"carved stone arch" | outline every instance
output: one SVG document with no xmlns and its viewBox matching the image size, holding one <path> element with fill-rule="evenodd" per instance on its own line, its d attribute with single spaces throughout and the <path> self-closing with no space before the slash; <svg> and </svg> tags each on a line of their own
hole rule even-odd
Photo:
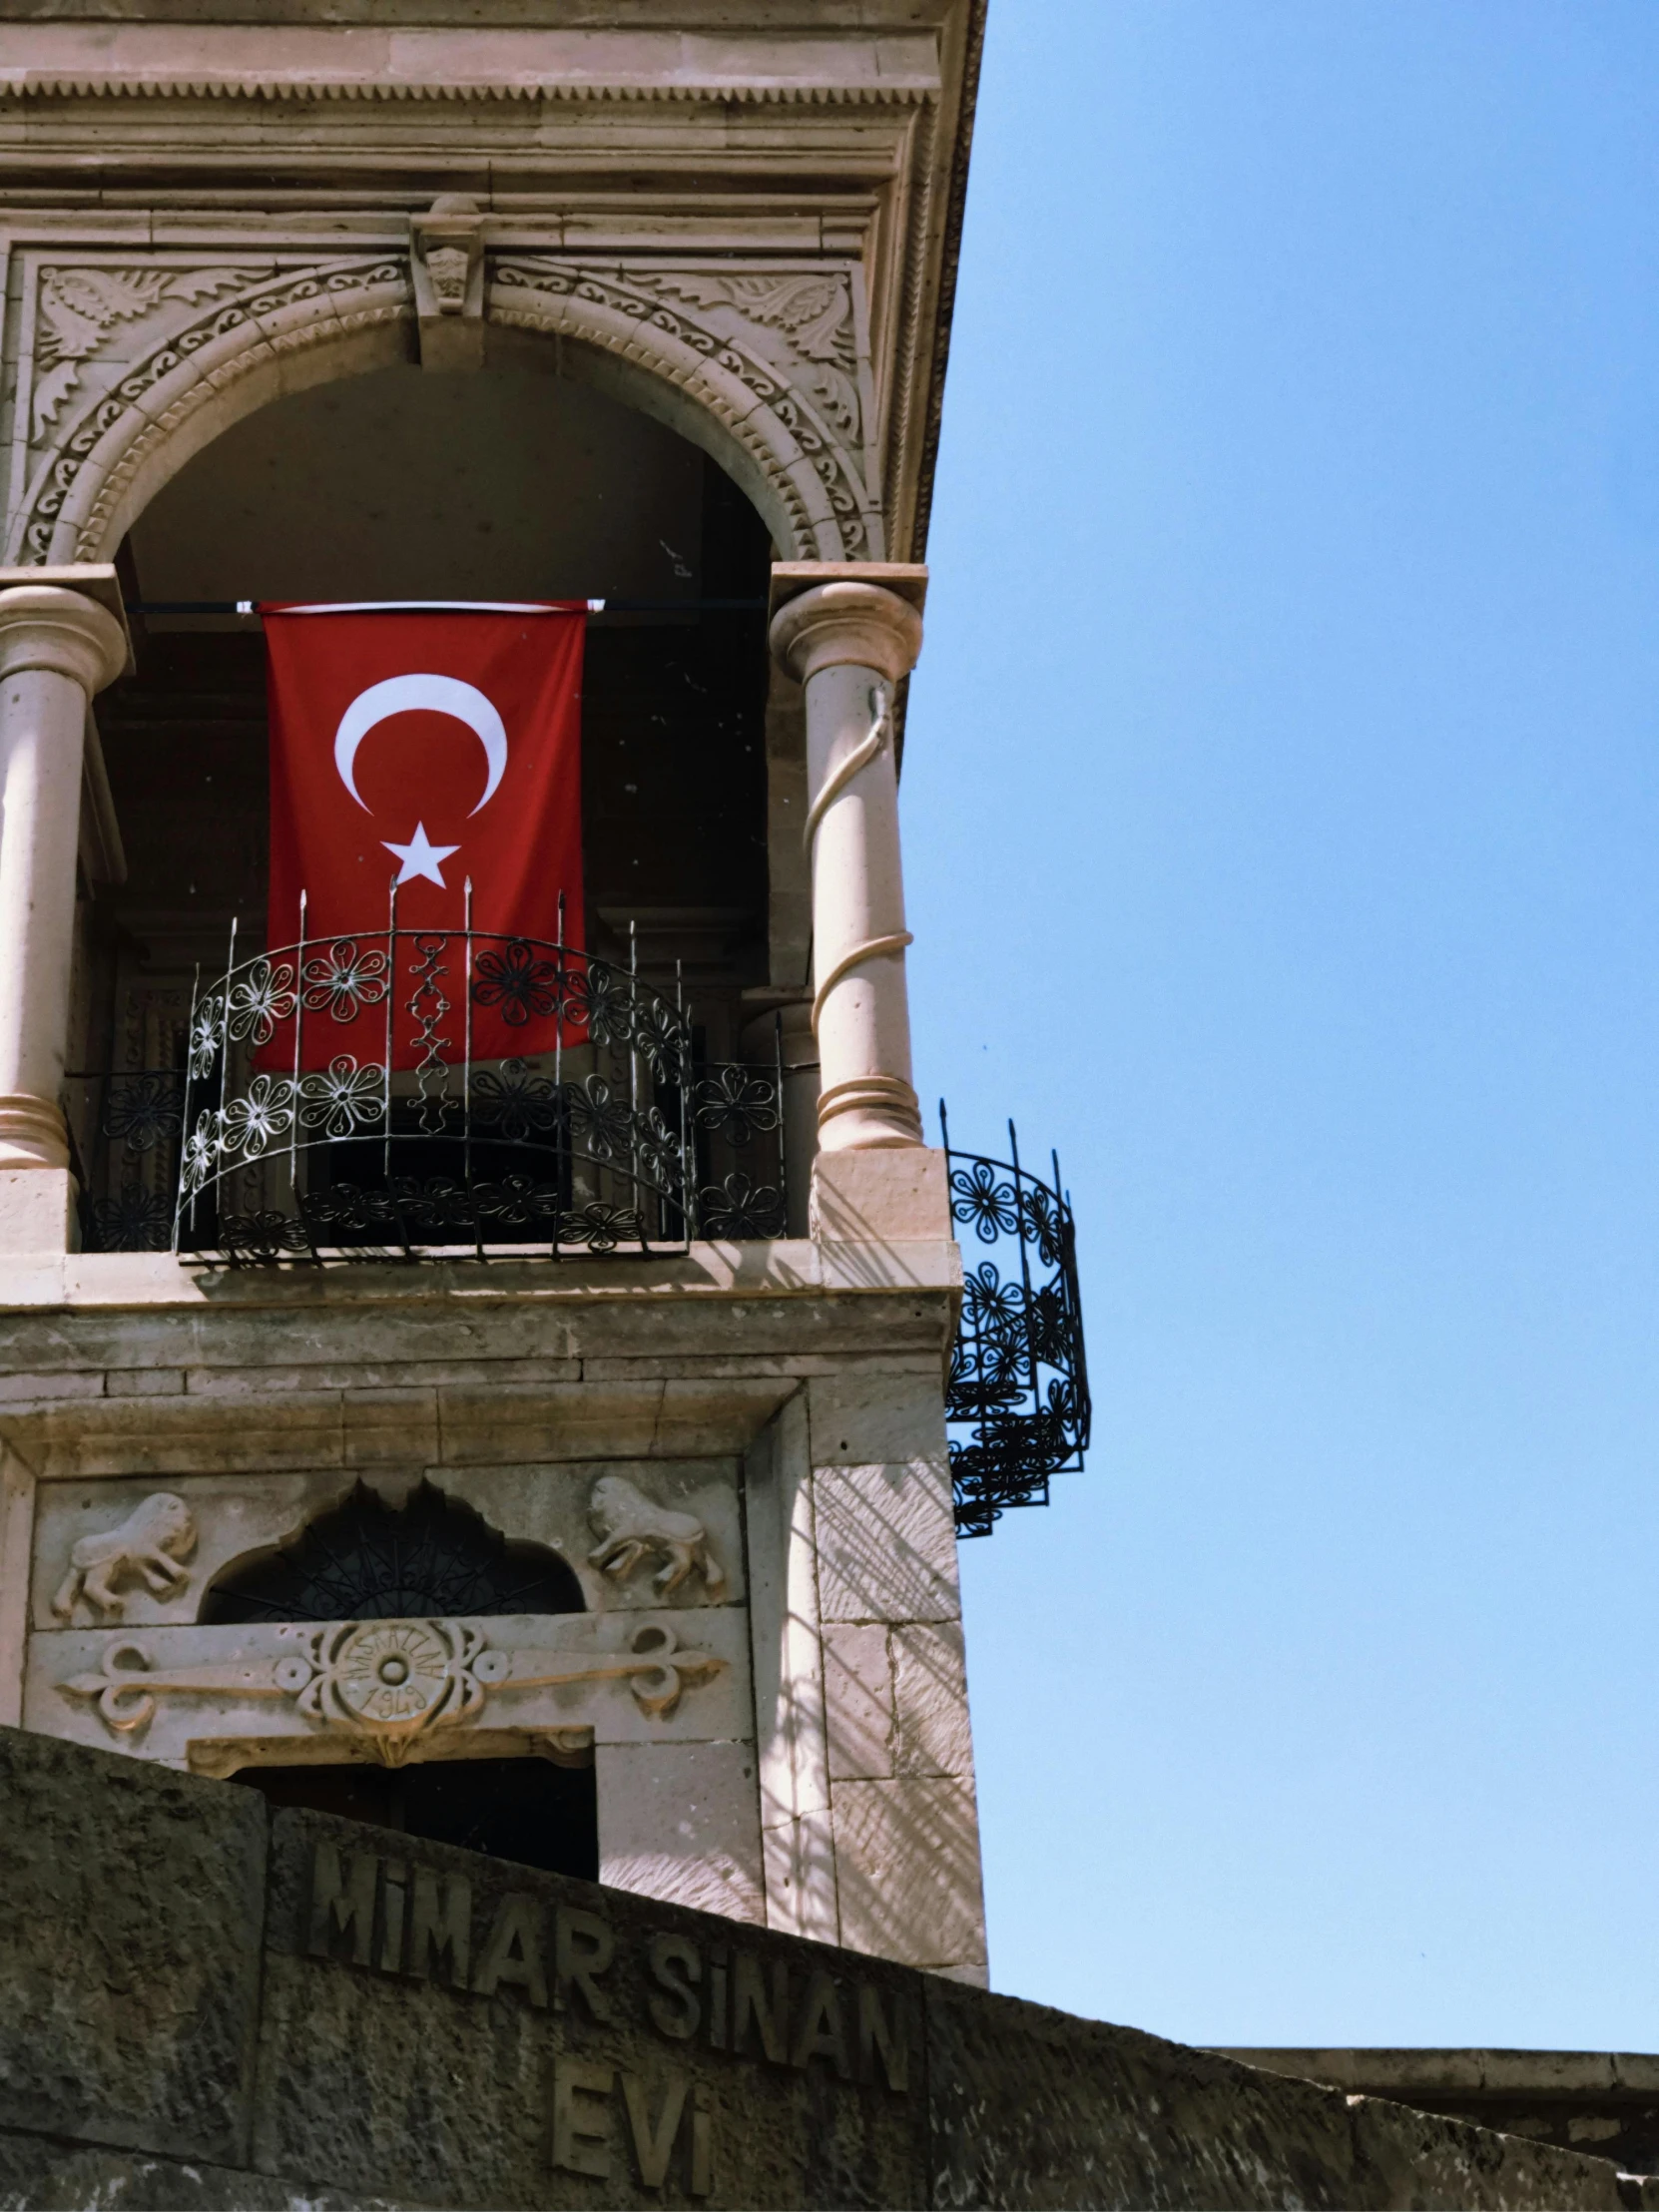
<svg viewBox="0 0 1659 2212">
<path fill-rule="evenodd" d="M 486 316 L 493 329 L 552 336 L 559 368 L 658 418 L 711 454 L 732 476 L 765 519 L 784 558 L 827 560 L 884 558 L 884 527 L 865 438 L 870 416 L 869 387 L 851 283 L 841 272 L 713 272 L 667 265 L 604 270 L 542 256 L 491 257 L 488 263 Z M 803 294 L 819 312 L 806 333 L 789 303 Z"/>
<path fill-rule="evenodd" d="M 47 270 L 62 284 L 98 282 L 96 330 L 70 306 L 55 356 L 49 329 L 29 403 L 38 428 L 4 558 L 13 565 L 106 561 L 161 485 L 224 430 L 270 400 L 321 382 L 412 357 L 416 307 L 407 256 L 381 253 L 295 266 Z M 881 558 L 884 540 L 869 443 L 869 382 L 853 286 L 845 271 L 716 272 L 660 265 L 602 272 L 540 256 L 490 257 L 485 313 L 494 330 L 523 336 L 526 356 L 596 384 L 703 446 L 748 493 L 786 558 Z M 114 368 L 102 360 L 112 328 L 126 355 Z"/>
<path fill-rule="evenodd" d="M 408 359 L 413 349 L 414 303 L 406 259 L 383 255 L 342 259 L 281 272 L 229 270 L 186 273 L 214 293 L 212 304 L 182 319 L 161 300 L 143 315 L 125 371 L 52 424 L 51 444 L 35 454 L 5 558 L 15 565 L 107 561 L 151 498 L 189 459 L 235 422 L 271 400 L 314 383 Z M 164 325 L 148 348 L 142 342 L 152 319 Z"/>
</svg>

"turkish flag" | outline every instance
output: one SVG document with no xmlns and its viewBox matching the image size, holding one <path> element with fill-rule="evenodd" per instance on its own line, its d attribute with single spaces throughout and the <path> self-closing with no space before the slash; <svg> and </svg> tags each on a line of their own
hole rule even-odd
<svg viewBox="0 0 1659 2212">
<path fill-rule="evenodd" d="M 390 1021 L 393 1066 L 414 1067 L 430 1039 L 409 1007 L 422 954 L 411 932 L 452 938 L 431 960 L 425 1011 L 448 999 L 438 1023 L 443 1058 L 458 1064 L 468 1043 L 474 1060 L 552 1049 L 555 997 L 534 976 L 559 964 L 543 951 L 508 953 L 508 940 L 558 940 L 581 946 L 580 697 L 586 608 L 566 603 L 474 606 L 265 606 L 271 741 L 271 860 L 268 943 L 273 955 L 301 939 L 297 1057 L 292 1018 L 282 1018 L 259 1055 L 264 1066 L 325 1067 L 342 1048 L 361 1061 L 383 1059 Z M 472 966 L 466 970 L 467 883 L 471 885 Z M 505 992 L 489 983 L 504 957 Z"/>
</svg>

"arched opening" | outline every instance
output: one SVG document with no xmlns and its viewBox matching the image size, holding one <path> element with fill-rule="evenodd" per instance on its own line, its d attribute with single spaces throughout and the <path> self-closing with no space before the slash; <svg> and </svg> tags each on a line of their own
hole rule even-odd
<svg viewBox="0 0 1659 2212">
<path fill-rule="evenodd" d="M 312 1520 L 285 1545 L 230 1567 L 206 1592 L 199 1616 L 204 1625 L 572 1613 L 585 1610 L 579 1579 L 566 1561 L 547 1546 L 510 1542 L 472 1508 L 422 1480 L 402 1505 L 393 1506 L 361 1482 L 340 1505 Z"/>
<path fill-rule="evenodd" d="M 757 1004 L 771 980 L 765 614 L 772 536 L 748 498 L 699 445 L 589 384 L 525 365 L 519 356 L 468 375 L 384 365 L 282 396 L 236 421 L 167 480 L 134 522 L 118 556 L 128 600 L 151 611 L 134 619 L 137 672 L 105 693 L 96 712 L 126 878 L 88 882 L 81 915 L 68 1101 L 84 1196 L 83 1239 L 94 1249 L 166 1245 L 180 1124 L 175 1098 L 195 978 L 223 968 L 233 916 L 244 956 L 261 944 L 267 900 L 269 806 L 264 644 L 256 618 L 177 609 L 236 600 L 576 598 L 612 603 L 588 622 L 583 704 L 583 942 L 602 959 L 637 962 L 647 987 L 689 994 L 699 1056 L 712 1067 L 753 1053 Z"/>
<path fill-rule="evenodd" d="M 423 1480 L 398 1507 L 360 1483 L 341 1504 L 311 1521 L 287 1544 L 232 1566 L 206 1593 L 200 1616 L 208 1624 L 569 1613 L 584 1610 L 580 1582 L 567 1562 L 547 1546 L 511 1542 L 468 1505 Z M 598 1838 L 594 1767 L 590 1752 L 513 1759 L 441 1760 L 390 1769 L 357 1764 L 250 1766 L 232 1778 L 260 1791 L 274 1807 L 297 1807 L 333 1814 L 588 1880 L 598 1879 Z"/>
</svg>

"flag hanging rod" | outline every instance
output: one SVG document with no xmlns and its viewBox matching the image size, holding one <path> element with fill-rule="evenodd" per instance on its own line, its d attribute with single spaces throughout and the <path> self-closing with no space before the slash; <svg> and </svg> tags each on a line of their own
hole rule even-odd
<svg viewBox="0 0 1659 2212">
<path fill-rule="evenodd" d="M 585 601 L 588 613 L 655 613 L 698 614 L 718 612 L 764 612 L 768 602 L 759 598 L 721 598 L 697 600 L 644 600 L 601 598 Z M 252 600 L 194 601 L 125 601 L 129 616 L 183 616 L 256 615 L 259 603 Z M 342 604 L 336 611 L 413 611 L 443 609 L 492 611 L 501 608 L 504 603 L 419 600 L 415 601 Z M 325 603 L 316 603 L 321 612 Z"/>
</svg>

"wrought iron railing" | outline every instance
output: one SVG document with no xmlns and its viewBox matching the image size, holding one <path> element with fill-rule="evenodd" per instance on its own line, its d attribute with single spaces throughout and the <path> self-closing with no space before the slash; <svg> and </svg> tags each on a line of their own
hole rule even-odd
<svg viewBox="0 0 1659 2212">
<path fill-rule="evenodd" d="M 70 1122 L 82 1126 L 83 1240 L 90 1249 L 168 1249 L 234 1264 L 349 1260 L 511 1247 L 548 1256 L 681 1251 L 695 1238 L 760 1239 L 786 1234 L 782 1070 L 701 1058 L 689 1010 L 621 967 L 559 943 L 474 932 L 390 928 L 372 934 L 304 940 L 238 961 L 195 991 L 186 1067 L 72 1079 Z"/>
<path fill-rule="evenodd" d="M 1005 1509 L 1047 1503 L 1050 1476 L 1080 1468 L 1089 1442 L 1091 1406 L 1085 1358 L 1072 1209 L 1054 1156 L 1052 1185 L 1021 1166 L 1014 1127 L 1009 1121 L 1010 1161 L 1004 1162 L 952 1149 L 942 1100 L 940 1117 L 954 1221 L 993 1252 L 976 1263 L 965 1253 L 963 1306 L 947 1385 L 947 1422 L 957 1530 L 964 1536 L 988 1534 Z"/>
<path fill-rule="evenodd" d="M 183 1068 L 144 1068 L 71 1074 L 66 1080 L 66 1109 L 80 1198 L 82 1247 L 90 1252 L 166 1251 L 172 1244 L 188 1080 Z"/>
</svg>

